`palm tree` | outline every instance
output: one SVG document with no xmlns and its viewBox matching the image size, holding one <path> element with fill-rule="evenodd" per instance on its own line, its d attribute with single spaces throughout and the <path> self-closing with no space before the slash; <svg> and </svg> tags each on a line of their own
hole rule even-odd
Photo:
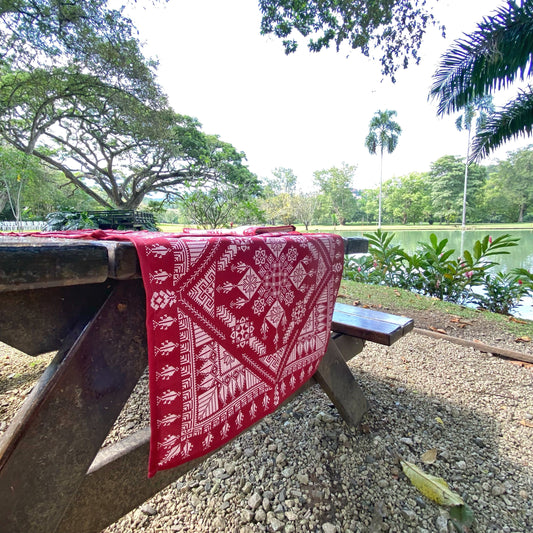
<svg viewBox="0 0 533 533">
<path fill-rule="evenodd" d="M 391 154 L 394 151 L 398 143 L 399 136 L 402 130 L 398 123 L 391 119 L 397 115 L 396 111 L 386 110 L 384 111 L 376 111 L 369 124 L 370 129 L 365 141 L 365 145 L 371 154 L 375 154 L 379 146 L 380 150 L 381 163 L 380 168 L 380 178 L 378 218 L 378 228 L 381 228 L 382 200 L 382 190 L 383 158 L 384 150 Z"/>
<path fill-rule="evenodd" d="M 509 86 L 515 81 L 524 81 L 533 74 L 533 0 L 523 0 L 519 2 L 509 0 L 507 4 L 499 9 L 479 23 L 476 31 L 456 41 L 442 57 L 438 68 L 433 78 L 434 82 L 430 92 L 430 97 L 438 100 L 438 115 L 449 114 L 460 110 L 477 98 Z M 483 128 L 478 131 L 472 143 L 471 160 L 486 156 L 505 142 L 519 136 L 530 136 L 533 130 L 533 88 L 529 85 L 524 89 L 520 89 L 516 97 L 496 112 L 490 114 Z"/>
<path fill-rule="evenodd" d="M 463 202 L 462 221 L 462 229 L 464 230 L 466 226 L 466 208 L 467 190 L 469 159 L 469 154 L 471 145 L 472 127 L 476 131 L 481 130 L 486 124 L 489 114 L 494 112 L 494 107 L 492 101 L 492 96 L 488 96 L 478 97 L 464 107 L 464 113 L 458 117 L 455 123 L 458 130 L 467 130 L 467 145 L 465 165 Z M 477 120 L 473 126 L 473 120 L 477 115 Z"/>
</svg>

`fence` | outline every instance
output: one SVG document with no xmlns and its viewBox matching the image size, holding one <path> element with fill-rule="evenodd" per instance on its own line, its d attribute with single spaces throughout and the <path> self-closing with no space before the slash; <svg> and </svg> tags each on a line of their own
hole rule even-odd
<svg viewBox="0 0 533 533">
<path fill-rule="evenodd" d="M 43 229 L 45 225 L 45 221 L 0 221 L 0 231 L 6 232 L 15 231 L 39 231 Z"/>
</svg>

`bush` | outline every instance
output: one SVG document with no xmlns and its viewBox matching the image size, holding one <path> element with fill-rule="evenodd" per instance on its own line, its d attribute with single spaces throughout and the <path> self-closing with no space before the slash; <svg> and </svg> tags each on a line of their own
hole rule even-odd
<svg viewBox="0 0 533 533">
<path fill-rule="evenodd" d="M 380 284 L 407 289 L 432 297 L 460 304 L 476 303 L 492 311 L 507 314 L 518 305 L 521 298 L 533 290 L 533 277 L 523 272 L 516 271 L 511 274 L 491 276 L 488 271 L 499 263 L 492 260 L 494 255 L 509 254 L 508 248 L 517 246 L 519 240 L 506 234 L 494 239 L 487 235 L 474 243 L 472 251 L 465 250 L 462 257 L 455 257 L 455 249 L 447 249 L 448 239 L 439 240 L 435 234 L 430 234 L 430 241 L 419 243 L 420 248 L 411 255 L 392 243 L 394 233 L 390 234 L 378 229 L 374 234 L 363 234 L 369 241 L 369 255 L 358 258 L 346 258 L 344 278 L 371 284 Z M 485 293 L 481 296 L 474 293 L 473 288 L 481 288 Z"/>
</svg>

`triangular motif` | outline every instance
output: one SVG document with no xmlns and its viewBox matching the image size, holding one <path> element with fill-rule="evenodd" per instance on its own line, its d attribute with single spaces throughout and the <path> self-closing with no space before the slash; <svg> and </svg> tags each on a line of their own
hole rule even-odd
<svg viewBox="0 0 533 533">
<path fill-rule="evenodd" d="M 266 237 L 265 241 L 268 247 L 275 257 L 278 258 L 285 247 L 286 245 L 283 239 L 275 238 L 270 238 Z"/>
</svg>

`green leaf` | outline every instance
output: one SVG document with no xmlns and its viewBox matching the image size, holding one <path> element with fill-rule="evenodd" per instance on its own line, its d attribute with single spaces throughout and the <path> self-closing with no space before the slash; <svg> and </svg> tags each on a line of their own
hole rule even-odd
<svg viewBox="0 0 533 533">
<path fill-rule="evenodd" d="M 481 244 L 479 240 L 477 240 L 474 244 L 473 248 L 474 254 L 475 259 L 478 260 L 481 258 L 482 253 L 481 248 Z"/>
<path fill-rule="evenodd" d="M 458 531 L 463 532 L 468 531 L 473 524 L 474 520 L 474 515 L 472 510 L 466 503 L 461 505 L 450 507 L 449 513 L 451 518 L 454 525 Z"/>
</svg>

